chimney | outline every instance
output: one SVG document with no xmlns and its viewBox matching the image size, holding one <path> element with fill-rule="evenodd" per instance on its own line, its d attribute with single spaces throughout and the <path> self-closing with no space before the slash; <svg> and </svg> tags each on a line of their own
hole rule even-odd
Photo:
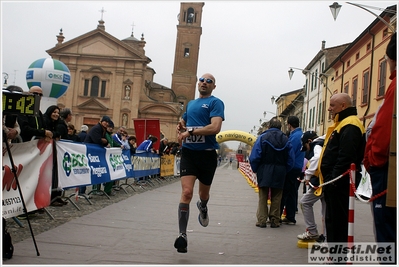
<svg viewBox="0 0 399 267">
<path fill-rule="evenodd" d="M 322 45 L 321 49 L 324 50 L 325 48 L 326 41 L 322 41 Z"/>
</svg>

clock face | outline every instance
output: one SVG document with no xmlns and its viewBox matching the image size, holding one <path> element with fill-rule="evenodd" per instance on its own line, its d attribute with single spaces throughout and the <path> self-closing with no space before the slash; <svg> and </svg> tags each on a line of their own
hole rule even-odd
<svg viewBox="0 0 399 267">
<path fill-rule="evenodd" d="M 36 95 L 28 94 L 12 93 L 3 91 L 2 98 L 3 109 L 3 114 L 23 115 L 27 115 L 38 116 L 40 107 L 40 96 Z"/>
</svg>

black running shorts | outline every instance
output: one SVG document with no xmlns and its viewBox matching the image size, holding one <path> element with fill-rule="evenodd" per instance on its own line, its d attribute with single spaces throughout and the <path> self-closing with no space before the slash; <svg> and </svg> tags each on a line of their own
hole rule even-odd
<svg viewBox="0 0 399 267">
<path fill-rule="evenodd" d="M 181 177 L 185 176 L 192 175 L 196 176 L 198 180 L 202 183 L 206 185 L 211 185 L 213 180 L 214 175 L 217 167 L 217 155 L 216 150 L 198 150 L 200 151 L 193 150 L 183 147 L 182 150 L 180 169 L 180 175 Z"/>
</svg>

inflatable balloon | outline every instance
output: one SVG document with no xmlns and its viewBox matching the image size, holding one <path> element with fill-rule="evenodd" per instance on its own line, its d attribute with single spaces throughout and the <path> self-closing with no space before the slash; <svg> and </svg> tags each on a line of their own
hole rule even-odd
<svg viewBox="0 0 399 267">
<path fill-rule="evenodd" d="M 236 130 L 230 130 L 226 131 L 223 131 L 217 134 L 216 139 L 217 142 L 220 143 L 227 141 L 238 141 L 243 142 L 251 146 L 253 146 L 257 138 L 256 136 L 252 135 L 242 131 Z"/>
<path fill-rule="evenodd" d="M 70 72 L 67 66 L 61 61 L 50 58 L 43 58 L 35 61 L 30 65 L 27 71 L 26 76 L 26 81 L 29 88 L 36 85 L 41 87 L 43 91 L 43 96 L 53 98 L 58 98 L 62 96 L 67 90 L 69 86 L 70 82 Z"/>
</svg>

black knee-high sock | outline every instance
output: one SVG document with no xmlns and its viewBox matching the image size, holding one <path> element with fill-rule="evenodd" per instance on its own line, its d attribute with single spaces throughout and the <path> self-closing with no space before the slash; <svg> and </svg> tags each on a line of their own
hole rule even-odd
<svg viewBox="0 0 399 267">
<path fill-rule="evenodd" d="M 181 203 L 179 203 L 178 212 L 179 231 L 181 233 L 186 233 L 187 226 L 189 217 L 189 204 Z"/>
<path fill-rule="evenodd" d="M 209 196 L 207 200 L 204 200 L 200 198 L 201 207 L 205 208 L 206 207 L 209 200 Z"/>
</svg>

